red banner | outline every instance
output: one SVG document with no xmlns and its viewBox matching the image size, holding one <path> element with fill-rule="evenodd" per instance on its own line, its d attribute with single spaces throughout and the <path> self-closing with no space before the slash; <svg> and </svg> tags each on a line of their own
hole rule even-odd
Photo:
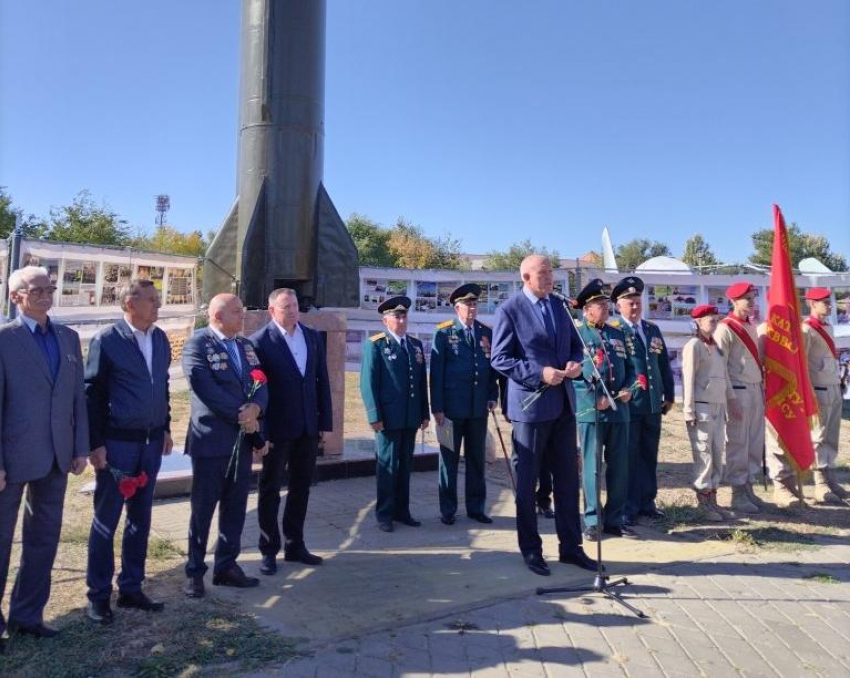
<svg viewBox="0 0 850 678">
<path fill-rule="evenodd" d="M 787 232 L 780 208 L 774 204 L 775 223 L 770 288 L 768 297 L 767 336 L 764 359 L 766 379 L 765 383 L 766 415 L 768 422 L 776 433 L 779 444 L 792 464 L 799 470 L 806 470 L 814 463 L 814 450 L 810 433 L 812 419 L 819 410 L 809 378 L 801 327 L 801 319 L 796 286 L 791 267 Z"/>
</svg>

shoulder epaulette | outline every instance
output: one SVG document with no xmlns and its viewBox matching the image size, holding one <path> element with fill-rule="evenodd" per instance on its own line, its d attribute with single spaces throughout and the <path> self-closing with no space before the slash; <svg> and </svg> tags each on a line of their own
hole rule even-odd
<svg viewBox="0 0 850 678">
<path fill-rule="evenodd" d="M 607 322 L 608 326 L 619 329 L 621 326 L 621 321 L 618 319 L 612 319 Z"/>
<path fill-rule="evenodd" d="M 642 321 L 646 323 L 646 325 L 653 327 L 658 327 L 657 323 L 647 320 Z"/>
<path fill-rule="evenodd" d="M 437 324 L 436 327 L 439 330 L 446 329 L 450 327 L 454 324 L 454 320 L 447 320 Z"/>
<path fill-rule="evenodd" d="M 476 320 L 477 323 L 484 327 L 488 329 L 492 329 L 491 326 L 485 323 Z"/>
<path fill-rule="evenodd" d="M 370 341 L 373 342 L 379 341 L 378 340 L 386 337 L 386 336 L 385 332 L 381 332 L 379 333 L 374 335 L 370 337 Z"/>
</svg>

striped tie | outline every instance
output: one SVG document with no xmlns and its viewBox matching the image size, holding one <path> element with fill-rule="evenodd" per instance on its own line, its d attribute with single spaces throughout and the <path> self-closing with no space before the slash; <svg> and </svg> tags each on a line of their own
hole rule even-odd
<svg viewBox="0 0 850 678">
<path fill-rule="evenodd" d="M 241 377 L 242 369 L 241 361 L 236 343 L 234 339 L 224 339 L 223 343 L 230 357 L 233 368 L 237 375 Z"/>
</svg>

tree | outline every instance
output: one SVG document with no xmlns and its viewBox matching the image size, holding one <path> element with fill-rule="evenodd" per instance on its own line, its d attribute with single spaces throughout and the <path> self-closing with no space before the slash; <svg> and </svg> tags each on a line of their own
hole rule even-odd
<svg viewBox="0 0 850 678">
<path fill-rule="evenodd" d="M 840 272 L 847 270 L 847 261 L 844 256 L 831 252 L 829 242 L 825 237 L 803 232 L 797 224 L 793 222 L 788 225 L 787 230 L 791 263 L 792 267 L 797 268 L 802 259 L 810 257 L 816 258 L 833 271 Z M 770 266 L 772 262 L 772 255 L 774 235 L 773 229 L 765 229 L 754 232 L 751 237 L 753 242 L 754 251 L 749 259 L 752 264 L 763 266 Z"/>
<path fill-rule="evenodd" d="M 31 238 L 40 238 L 44 236 L 50 228 L 43 220 L 36 218 L 33 214 L 23 218 L 23 210 L 12 206 L 13 202 L 11 197 L 4 187 L 0 187 L 0 238 L 5 239 L 14 231 L 18 217 L 22 217 L 22 229 L 24 236 Z"/>
<path fill-rule="evenodd" d="M 142 235 L 133 239 L 131 245 L 138 249 L 154 251 L 172 254 L 200 257 L 204 255 L 209 244 L 204 238 L 203 234 L 198 230 L 187 233 L 181 232 L 169 225 L 163 225 L 157 227 L 152 236 Z"/>
<path fill-rule="evenodd" d="M 714 266 L 720 263 L 712 251 L 709 245 L 704 239 L 702 235 L 698 233 L 690 237 L 685 244 L 682 257 L 682 261 L 690 266 L 699 267 Z"/>
<path fill-rule="evenodd" d="M 616 251 L 616 258 L 618 266 L 621 270 L 633 270 L 639 265 L 651 258 L 658 256 L 671 256 L 671 251 L 667 245 L 657 241 L 653 241 L 643 238 L 638 238 L 619 246 Z"/>
<path fill-rule="evenodd" d="M 350 215 L 346 223 L 347 228 L 358 251 L 359 257 L 360 266 L 389 267 L 396 266 L 395 260 L 389 248 L 389 231 L 365 216 L 355 213 Z"/>
<path fill-rule="evenodd" d="M 518 271 L 522 260 L 529 255 L 536 254 L 549 258 L 552 268 L 560 268 L 560 254 L 555 250 L 550 251 L 545 247 L 536 247 L 527 239 L 521 242 L 512 244 L 505 253 L 495 250 L 488 252 L 482 268 L 489 270 L 505 270 Z"/>
<path fill-rule="evenodd" d="M 48 239 L 53 240 L 85 244 L 123 246 L 130 244 L 131 238 L 131 231 L 124 220 L 122 220 L 104 204 L 97 206 L 87 190 L 83 190 L 75 198 L 71 205 L 52 209 L 50 213 Z"/>
<path fill-rule="evenodd" d="M 430 268 L 436 257 L 436 249 L 431 241 L 424 234 L 421 227 L 406 222 L 403 217 L 399 217 L 396 226 L 389 233 L 388 245 L 398 267 L 415 269 Z"/>
</svg>

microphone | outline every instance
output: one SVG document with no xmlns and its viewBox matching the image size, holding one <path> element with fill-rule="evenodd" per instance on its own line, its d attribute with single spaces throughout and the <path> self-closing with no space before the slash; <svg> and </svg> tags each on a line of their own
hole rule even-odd
<svg viewBox="0 0 850 678">
<path fill-rule="evenodd" d="M 557 299 L 571 307 L 575 306 L 574 305 L 574 300 L 559 292 L 554 290 L 548 294 Z"/>
</svg>

